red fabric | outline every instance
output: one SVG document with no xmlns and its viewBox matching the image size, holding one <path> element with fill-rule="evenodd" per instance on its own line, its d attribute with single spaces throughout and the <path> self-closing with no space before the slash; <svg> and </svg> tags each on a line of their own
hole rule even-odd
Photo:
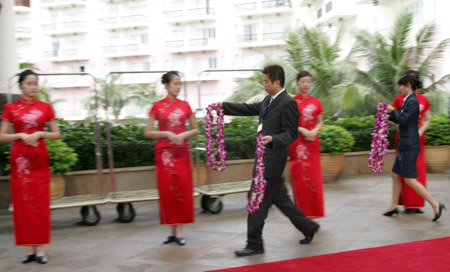
<svg viewBox="0 0 450 272">
<path fill-rule="evenodd" d="M 214 271 L 233 272 L 271 272 L 275 271 L 292 272 L 304 271 L 323 272 L 346 272 L 350 271 L 365 272 L 371 271 L 396 272 L 412 272 L 435 271 L 449 271 L 450 263 L 450 254 L 447 249 L 450 248 L 450 237 L 436 239 L 379 247 L 315 256 L 276 262 L 259 264 L 241 267 L 218 270 Z"/>
<path fill-rule="evenodd" d="M 185 124 L 189 117 L 193 115 L 193 113 L 188 103 L 184 101 L 177 99 L 170 99 L 168 97 L 160 101 L 154 103 L 152 108 L 149 113 L 149 116 L 155 118 L 153 119 L 158 120 L 158 124 L 160 131 L 171 131 L 178 134 L 185 132 Z M 171 147 L 170 141 L 166 138 L 159 138 L 155 146 L 156 149 L 159 148 Z M 187 138 L 181 146 L 188 148 Z"/>
<path fill-rule="evenodd" d="M 404 206 L 406 208 L 414 209 L 423 208 L 425 203 L 424 199 L 409 186 L 405 182 L 402 176 L 402 192 L 400 197 L 399 204 Z M 420 137 L 420 148 L 421 150 L 418 157 L 416 165 L 418 174 L 417 180 L 426 187 L 427 174 L 426 163 L 424 154 L 426 138 L 425 133 Z M 427 97 L 416 93 L 416 96 L 418 100 L 420 109 L 419 124 L 419 129 L 422 125 L 422 120 L 425 114 L 425 112 L 431 109 L 431 106 Z M 401 95 L 394 98 L 393 107 L 398 111 L 402 105 L 404 101 L 405 95 Z M 397 147 L 398 141 L 398 131 L 397 130 L 395 141 Z"/>
<path fill-rule="evenodd" d="M 303 136 L 299 133 L 298 139 L 289 146 L 290 167 L 291 179 L 295 203 L 299 208 L 307 217 L 312 219 L 317 218 L 324 217 L 325 214 L 324 207 L 323 179 L 320 161 L 320 141 L 318 135 L 314 141 L 306 141 Z M 304 98 L 300 94 L 294 97 L 298 104 L 300 113 L 299 120 L 299 127 L 303 127 L 309 130 L 314 129 L 317 123 L 318 116 L 323 113 L 320 100 L 311 96 Z"/>
<path fill-rule="evenodd" d="M 168 225 L 179 225 L 183 224 L 194 223 L 193 179 L 192 174 L 192 168 L 187 140 L 181 145 L 176 145 L 170 144 L 169 140 L 165 138 L 159 138 L 155 146 L 156 170 L 157 180 L 160 198 L 160 216 L 161 224 Z M 193 114 L 188 103 L 177 99 L 173 100 L 167 98 L 155 103 L 148 115 L 158 120 L 160 131 L 170 131 L 179 134 L 186 131 L 186 120 Z"/>
<path fill-rule="evenodd" d="M 19 246 L 29 246 L 42 245 L 50 243 L 50 231 L 51 227 L 50 218 L 50 182 L 49 159 L 47 148 L 43 139 L 40 138 L 38 147 L 33 147 L 25 144 L 22 140 L 16 140 L 13 144 L 10 155 L 11 175 L 10 181 L 12 200 L 14 210 L 13 214 L 14 222 L 15 243 Z M 19 101 L 6 105 L 1 120 L 5 120 L 13 124 L 15 133 L 24 133 L 31 134 L 37 131 L 43 131 L 47 121 L 56 119 L 54 112 L 50 104 L 35 100 L 27 102 L 24 98 Z"/>
</svg>

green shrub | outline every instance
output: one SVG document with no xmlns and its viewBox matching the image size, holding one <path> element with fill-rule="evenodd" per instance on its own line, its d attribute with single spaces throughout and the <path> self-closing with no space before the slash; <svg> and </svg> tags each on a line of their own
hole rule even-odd
<svg viewBox="0 0 450 272">
<path fill-rule="evenodd" d="M 374 129 L 375 116 L 362 116 L 360 117 L 355 117 L 345 118 L 335 121 L 333 121 L 328 119 L 324 120 L 326 125 L 336 125 L 344 128 L 355 138 L 355 143 L 351 151 L 370 151 L 371 147 L 372 138 L 372 134 Z M 388 138 L 390 145 L 388 147 L 392 149 L 395 148 L 395 136 L 397 128 L 391 126 L 389 129 L 389 134 Z"/>
<path fill-rule="evenodd" d="M 8 156 L 10 148 L 10 143 L 2 142 L 0 142 L 0 176 L 7 175 L 8 173 L 5 168 L 8 163 L 9 163 L 8 158 Z"/>
<path fill-rule="evenodd" d="M 61 140 L 45 140 L 49 154 L 50 160 L 50 173 L 57 175 L 67 175 L 71 171 L 71 167 L 75 165 L 78 160 L 77 154 L 75 153 L 73 148 L 71 148 L 65 143 Z"/>
<path fill-rule="evenodd" d="M 445 145 L 450 145 L 450 118 L 444 114 L 441 113 L 431 118 L 431 122 L 426 132 L 426 145 L 434 146 Z"/>
<path fill-rule="evenodd" d="M 354 145 L 355 141 L 352 135 L 345 129 L 341 127 L 334 125 L 324 125 L 320 131 L 319 130 L 319 135 L 321 143 L 321 152 L 326 153 L 331 153 L 332 155 L 336 155 L 340 153 L 345 152 L 351 151 L 351 149 Z"/>
</svg>

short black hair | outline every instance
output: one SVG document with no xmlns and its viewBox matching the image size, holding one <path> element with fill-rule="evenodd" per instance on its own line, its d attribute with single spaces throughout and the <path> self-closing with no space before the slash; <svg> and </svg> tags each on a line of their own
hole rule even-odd
<svg viewBox="0 0 450 272">
<path fill-rule="evenodd" d="M 20 84 L 24 81 L 27 76 L 31 75 L 35 75 L 36 77 L 39 75 L 32 70 L 28 69 L 23 71 L 19 74 L 19 76 L 18 83 Z"/>
<path fill-rule="evenodd" d="M 269 65 L 265 67 L 264 68 L 262 71 L 263 74 L 268 76 L 272 83 L 279 79 L 280 82 L 280 86 L 283 87 L 284 87 L 285 79 L 285 74 L 283 68 L 279 65 L 273 64 L 275 65 Z"/>
<path fill-rule="evenodd" d="M 422 83 L 414 76 L 409 74 L 405 74 L 399 79 L 397 83 L 398 85 L 407 86 L 408 83 L 410 83 L 412 90 L 415 91 L 418 89 L 418 86 L 422 86 Z"/>
<path fill-rule="evenodd" d="M 312 79 L 312 76 L 309 72 L 305 71 L 300 71 L 297 75 L 297 81 L 304 77 L 311 77 Z"/>
<path fill-rule="evenodd" d="M 162 76 L 162 84 L 170 83 L 171 81 L 174 76 L 180 76 L 179 72 L 175 71 L 170 71 L 166 73 Z"/>
</svg>

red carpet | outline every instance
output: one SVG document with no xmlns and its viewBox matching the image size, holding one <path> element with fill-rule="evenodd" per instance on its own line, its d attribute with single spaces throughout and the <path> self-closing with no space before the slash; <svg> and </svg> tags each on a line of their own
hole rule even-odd
<svg viewBox="0 0 450 272">
<path fill-rule="evenodd" d="M 239 272 L 269 272 L 278 271 L 282 272 L 297 271 L 325 272 L 346 271 L 356 272 L 365 271 L 380 271 L 385 272 L 389 271 L 402 272 L 419 271 L 421 272 L 450 271 L 450 237 L 436 239 L 379 247 L 358 250 L 308 257 L 283 261 L 232 268 L 214 271 Z"/>
</svg>

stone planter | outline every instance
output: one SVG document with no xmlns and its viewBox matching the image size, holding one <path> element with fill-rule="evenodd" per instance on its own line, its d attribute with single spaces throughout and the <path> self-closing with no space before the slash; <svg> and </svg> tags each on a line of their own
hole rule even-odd
<svg viewBox="0 0 450 272">
<path fill-rule="evenodd" d="M 321 165 L 323 174 L 324 182 L 333 182 L 337 181 L 340 177 L 343 171 L 345 166 L 345 162 L 344 153 L 343 153 L 336 155 L 332 155 L 328 153 L 321 153 Z"/>
<path fill-rule="evenodd" d="M 447 145 L 443 145 L 441 146 L 425 146 L 425 157 L 427 169 L 428 172 L 433 173 L 442 173 L 446 168 L 448 164 L 450 158 L 449 157 L 449 146 Z"/>
<path fill-rule="evenodd" d="M 57 175 L 53 175 L 51 176 L 50 185 L 50 192 L 51 198 L 55 198 L 64 196 L 65 194 L 65 181 L 64 176 Z"/>
</svg>

